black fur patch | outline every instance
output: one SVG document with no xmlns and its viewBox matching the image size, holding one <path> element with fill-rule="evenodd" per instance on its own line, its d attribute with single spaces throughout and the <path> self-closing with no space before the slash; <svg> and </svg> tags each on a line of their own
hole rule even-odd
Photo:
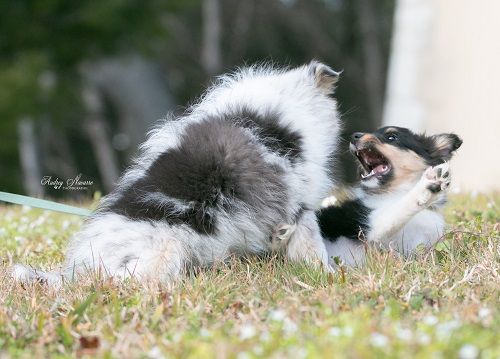
<svg viewBox="0 0 500 359">
<path fill-rule="evenodd" d="M 294 162 L 301 158 L 302 150 L 302 138 L 299 133 L 279 123 L 279 114 L 269 114 L 264 117 L 259 115 L 256 113 L 247 109 L 242 109 L 236 114 L 235 118 L 239 126 L 250 129 L 258 136 L 260 141 L 273 152 L 277 153 L 281 156 L 289 158 L 293 162 Z"/>
<path fill-rule="evenodd" d="M 382 143 L 387 143 L 397 147 L 403 150 L 411 150 L 424 159 L 429 166 L 435 166 L 449 160 L 452 156 L 453 152 L 457 150 L 462 144 L 462 140 L 455 134 L 443 134 L 428 136 L 421 134 L 416 134 L 406 128 L 391 126 L 387 126 L 379 129 L 373 133 Z M 439 140 L 448 144 L 445 146 L 438 146 Z"/>
<path fill-rule="evenodd" d="M 349 200 L 338 206 L 332 206 L 324 208 L 317 212 L 317 216 L 322 236 L 328 240 L 333 241 L 342 236 L 355 240 L 357 240 L 359 235 L 360 230 L 366 233 L 369 230 L 368 219 L 371 210 L 365 206 L 363 204 L 360 200 Z"/>
<path fill-rule="evenodd" d="M 123 190 L 116 201 L 109 203 L 105 209 L 137 220 L 164 220 L 171 224 L 187 224 L 196 231 L 200 233 L 210 234 L 216 231 L 216 213 L 221 210 L 231 211 L 234 207 L 235 201 L 240 201 L 257 213 L 270 209 L 284 217 L 283 203 L 286 203 L 286 193 L 280 169 L 270 165 L 263 160 L 263 153 L 252 138 L 242 129 L 227 119 L 211 118 L 188 126 L 181 137 L 180 145 L 161 154 L 148 169 L 143 177 Z M 158 193 L 183 204 L 186 208 L 180 211 L 173 202 L 163 201 L 144 201 L 144 195 L 150 193 Z"/>
<path fill-rule="evenodd" d="M 132 255 L 127 255 L 121 260 L 120 267 L 124 267 L 123 268 L 127 267 L 130 262 L 132 261 L 136 261 L 140 258 L 138 256 Z M 130 269 L 134 269 L 132 268 L 127 268 Z"/>
<path fill-rule="evenodd" d="M 441 191 L 441 185 L 439 184 L 432 184 L 427 187 L 427 189 L 433 193 L 437 193 Z"/>
</svg>

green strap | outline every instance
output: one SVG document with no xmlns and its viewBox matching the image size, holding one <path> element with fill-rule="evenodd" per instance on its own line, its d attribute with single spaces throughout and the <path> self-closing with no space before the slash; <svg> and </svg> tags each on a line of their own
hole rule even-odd
<svg viewBox="0 0 500 359">
<path fill-rule="evenodd" d="M 91 211 L 87 209 L 61 204 L 55 202 L 31 197 L 9 193 L 0 191 L 0 201 L 40 208 L 53 211 L 84 216 L 89 216 L 91 213 Z"/>
</svg>

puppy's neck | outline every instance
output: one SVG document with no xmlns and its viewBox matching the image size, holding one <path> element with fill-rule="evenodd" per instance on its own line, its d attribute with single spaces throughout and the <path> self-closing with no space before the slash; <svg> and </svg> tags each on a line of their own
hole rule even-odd
<svg viewBox="0 0 500 359">
<path fill-rule="evenodd" d="M 356 187 L 355 191 L 356 195 L 360 198 L 366 198 L 383 200 L 384 199 L 396 196 L 400 196 L 403 195 L 412 189 L 418 182 L 419 175 L 416 179 L 398 184 L 397 186 L 391 185 L 384 186 L 375 188 L 365 187 L 360 184 Z"/>
</svg>

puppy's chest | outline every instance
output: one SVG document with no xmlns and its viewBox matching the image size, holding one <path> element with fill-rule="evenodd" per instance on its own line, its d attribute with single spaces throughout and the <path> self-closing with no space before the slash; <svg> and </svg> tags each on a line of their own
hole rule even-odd
<svg viewBox="0 0 500 359">
<path fill-rule="evenodd" d="M 413 216 L 400 231 L 395 234 L 392 239 L 392 242 L 397 243 L 406 243 L 406 250 L 417 248 L 418 244 L 431 245 L 438 241 L 444 232 L 445 224 L 443 216 L 439 212 L 431 210 L 425 209 Z"/>
</svg>

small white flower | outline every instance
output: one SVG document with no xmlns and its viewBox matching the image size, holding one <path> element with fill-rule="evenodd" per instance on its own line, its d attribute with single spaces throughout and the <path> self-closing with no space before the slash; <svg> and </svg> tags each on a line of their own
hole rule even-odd
<svg viewBox="0 0 500 359">
<path fill-rule="evenodd" d="M 253 348 L 253 352 L 260 357 L 263 355 L 264 351 L 263 347 L 259 345 Z"/>
<path fill-rule="evenodd" d="M 330 328 L 328 332 L 330 336 L 338 337 L 339 336 L 342 334 L 342 330 L 340 328 L 336 327 L 331 327 L 333 328 Z"/>
<path fill-rule="evenodd" d="M 294 348 L 291 348 L 294 355 L 294 357 L 299 358 L 306 358 L 307 356 L 307 351 L 306 349 L 302 347 L 298 348 L 296 347 L 292 347 Z"/>
<path fill-rule="evenodd" d="M 172 340 L 175 343 L 179 343 L 182 339 L 182 335 L 179 333 L 177 333 L 173 335 Z"/>
<path fill-rule="evenodd" d="M 350 327 L 345 327 L 343 330 L 343 334 L 348 337 L 352 337 L 354 332 L 352 328 Z"/>
<path fill-rule="evenodd" d="M 151 348 L 147 354 L 148 358 L 155 359 L 160 359 L 165 358 L 165 357 L 158 346 L 155 346 Z"/>
<path fill-rule="evenodd" d="M 404 329 L 399 330 L 396 334 L 399 339 L 407 342 L 411 340 L 413 335 L 411 330 L 406 328 L 402 328 Z"/>
<path fill-rule="evenodd" d="M 260 336 L 260 341 L 263 342 L 269 342 L 267 341 L 271 340 L 271 336 L 269 332 L 267 331 L 263 331 Z"/>
<path fill-rule="evenodd" d="M 255 336 L 256 334 L 256 330 L 254 326 L 250 324 L 245 324 L 241 326 L 239 330 L 239 336 L 240 340 L 246 340 L 251 338 Z"/>
<path fill-rule="evenodd" d="M 434 316 L 430 315 L 428 316 L 426 316 L 423 320 L 424 323 L 429 326 L 433 326 L 437 324 L 438 322 L 438 318 Z"/>
<path fill-rule="evenodd" d="M 251 355 L 249 353 L 245 352 L 240 352 L 239 354 L 238 352 L 237 359 L 250 359 L 251 357 Z"/>
<path fill-rule="evenodd" d="M 462 359 L 474 359 L 478 357 L 479 353 L 479 352 L 478 348 L 473 345 L 469 344 L 465 344 L 467 345 L 462 346 L 459 352 L 459 358 Z"/>
<path fill-rule="evenodd" d="M 371 336 L 371 344 L 376 347 L 383 347 L 387 346 L 388 342 L 389 342 L 387 337 L 385 335 L 378 333 L 373 333 Z"/>
<path fill-rule="evenodd" d="M 282 310 L 278 309 L 270 312 L 269 317 L 271 320 L 276 321 L 283 321 L 286 317 L 286 313 Z"/>
<path fill-rule="evenodd" d="M 417 338 L 418 342 L 423 345 L 427 345 L 429 344 L 431 340 L 430 336 L 424 333 L 419 333 L 418 337 Z"/>
<path fill-rule="evenodd" d="M 20 244 L 25 242 L 26 240 L 26 238 L 21 236 L 15 236 L 14 238 L 17 243 L 21 243 Z"/>
<path fill-rule="evenodd" d="M 480 319 L 484 319 L 488 317 L 491 313 L 491 310 L 488 308 L 484 307 L 479 310 L 478 315 Z"/>
<path fill-rule="evenodd" d="M 201 328 L 199 332 L 199 335 L 204 338 L 206 338 L 210 337 L 210 332 L 205 328 Z"/>
<path fill-rule="evenodd" d="M 436 333 L 439 338 L 439 339 L 443 340 L 450 337 L 455 329 L 459 328 L 462 324 L 457 320 L 453 320 L 439 324 L 436 328 Z"/>
<path fill-rule="evenodd" d="M 71 223 L 70 221 L 66 220 L 64 220 L 62 224 L 62 228 L 63 230 L 67 230 L 70 227 Z"/>
<path fill-rule="evenodd" d="M 34 221 L 30 224 L 31 229 L 32 228 L 35 228 L 40 226 L 44 224 L 46 220 L 46 217 L 42 215 L 41 215 Z"/>
<path fill-rule="evenodd" d="M 284 330 L 286 334 L 291 334 L 295 333 L 298 329 L 298 328 L 297 324 L 290 319 L 289 318 L 285 318 L 283 322 L 283 330 Z"/>
</svg>

